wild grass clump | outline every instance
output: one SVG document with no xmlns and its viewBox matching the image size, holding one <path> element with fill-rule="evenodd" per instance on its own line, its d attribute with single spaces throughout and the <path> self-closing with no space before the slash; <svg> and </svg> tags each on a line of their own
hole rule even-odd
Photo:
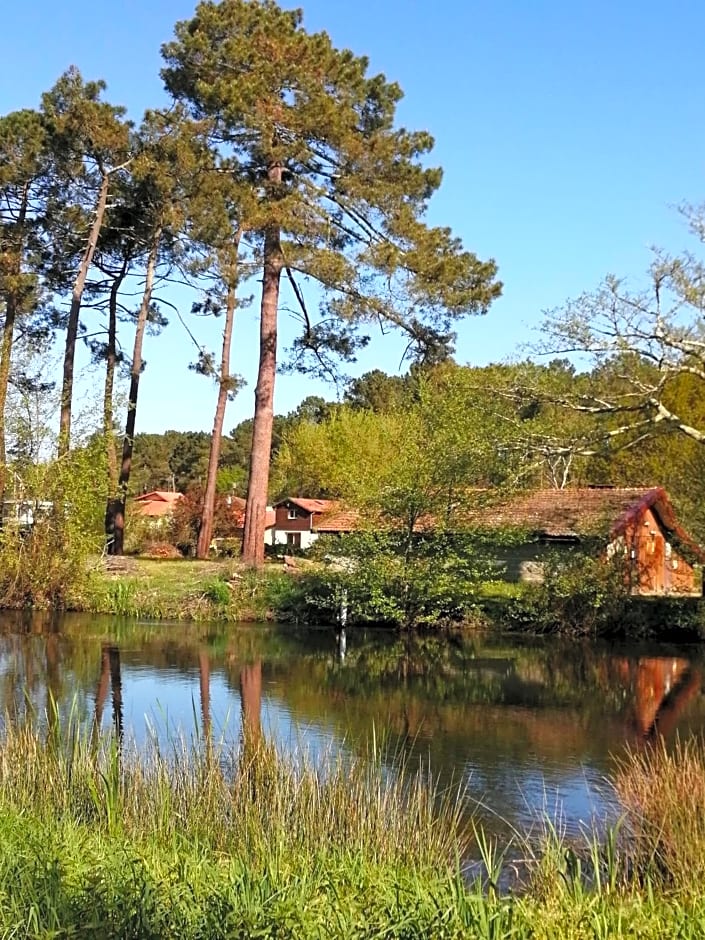
<svg viewBox="0 0 705 940">
<path fill-rule="evenodd" d="M 705 741 L 700 737 L 678 740 L 670 748 L 662 739 L 645 750 L 629 752 L 619 763 L 615 781 L 616 791 L 625 810 L 631 831 L 631 841 L 636 868 L 674 890 L 702 892 L 705 881 Z"/>
<path fill-rule="evenodd" d="M 30 728 L 8 728 L 0 748 L 0 935 L 79 935 L 83 937 L 276 937 L 460 936 L 472 912 L 459 903 L 465 892 L 459 865 L 465 842 L 458 802 L 449 798 L 439 814 L 437 797 L 419 778 L 382 772 L 379 761 L 333 759 L 317 769 L 303 759 L 285 759 L 264 742 L 250 739 L 239 750 L 227 751 L 201 742 L 195 749 L 176 743 L 161 752 L 155 743 L 142 755 L 105 740 L 93 740 L 72 727 L 60 730 L 56 714 L 46 739 Z"/>
</svg>

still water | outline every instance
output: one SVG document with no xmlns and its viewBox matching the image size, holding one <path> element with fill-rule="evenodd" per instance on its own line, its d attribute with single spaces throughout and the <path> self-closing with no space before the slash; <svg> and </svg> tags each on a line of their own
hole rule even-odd
<svg viewBox="0 0 705 940">
<path fill-rule="evenodd" d="M 404 639 L 377 631 L 348 631 L 343 643 L 332 628 L 306 631 L 262 625 L 230 626 L 138 623 L 83 615 L 18 617 L 6 615 L 0 620 L 0 712 L 9 722 L 44 721 L 52 698 L 63 716 L 71 712 L 88 725 L 99 724 L 139 743 L 154 735 L 163 740 L 178 734 L 190 741 L 207 729 L 220 741 L 238 743 L 244 721 L 289 751 L 307 753 L 314 759 L 323 752 L 365 753 L 373 734 L 391 754 L 402 755 L 429 771 L 441 786 L 463 787 L 482 822 L 494 831 L 531 828 L 547 814 L 569 834 L 600 824 L 618 812 L 607 777 L 625 747 L 639 748 L 658 738 L 699 733 L 705 724 L 703 685 L 705 650 L 697 646 L 601 645 L 522 637 L 473 636 L 462 640 Z"/>
</svg>

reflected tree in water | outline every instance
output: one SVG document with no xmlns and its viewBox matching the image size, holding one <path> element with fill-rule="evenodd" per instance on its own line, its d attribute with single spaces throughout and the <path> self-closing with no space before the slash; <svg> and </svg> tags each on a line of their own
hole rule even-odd
<svg viewBox="0 0 705 940">
<path fill-rule="evenodd" d="M 121 668 L 120 651 L 116 645 L 101 644 L 101 665 L 99 678 L 96 690 L 93 729 L 94 740 L 99 735 L 102 727 L 103 715 L 109 688 L 111 693 L 113 725 L 118 743 L 122 744 L 124 732 L 124 723 Z"/>
<path fill-rule="evenodd" d="M 242 726 L 243 742 L 245 746 L 257 744 L 261 738 L 262 672 L 262 660 L 257 660 L 256 662 L 243 666 L 240 671 L 240 692 L 242 716 Z"/>
<path fill-rule="evenodd" d="M 211 715 L 210 692 L 210 659 L 207 651 L 203 648 L 199 650 L 198 658 L 199 666 L 199 686 L 201 713 L 202 732 L 204 741 L 209 745 L 211 741 Z"/>
</svg>

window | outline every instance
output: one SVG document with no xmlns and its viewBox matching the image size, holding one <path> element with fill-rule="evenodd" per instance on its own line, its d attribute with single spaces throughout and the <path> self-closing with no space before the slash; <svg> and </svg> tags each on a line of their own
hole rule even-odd
<svg viewBox="0 0 705 940">
<path fill-rule="evenodd" d="M 290 507 L 288 510 L 288 519 L 290 520 L 299 518 L 298 517 L 298 512 L 296 508 Z"/>
<path fill-rule="evenodd" d="M 294 548 L 301 548 L 301 533 L 297 532 L 288 532 L 287 535 L 287 546 Z"/>
</svg>

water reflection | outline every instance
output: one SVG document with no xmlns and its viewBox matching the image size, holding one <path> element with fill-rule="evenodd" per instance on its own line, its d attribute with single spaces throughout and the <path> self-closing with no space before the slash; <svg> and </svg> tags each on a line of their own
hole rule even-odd
<svg viewBox="0 0 705 940">
<path fill-rule="evenodd" d="M 699 693 L 701 688 L 701 670 L 684 657 L 658 657 L 651 656 L 632 661 L 622 656 L 615 661 L 621 683 L 628 688 L 633 699 L 633 714 L 634 728 L 637 736 L 647 741 L 661 735 L 671 736 L 688 705 Z"/>
<path fill-rule="evenodd" d="M 429 769 L 441 786 L 464 784 L 482 815 L 493 827 L 529 825 L 544 812 L 560 816 L 568 831 L 610 811 L 610 791 L 605 782 L 613 757 L 626 746 L 698 731 L 705 725 L 705 700 L 702 694 L 703 654 L 699 648 L 577 645 L 543 640 L 492 638 L 440 642 L 341 629 L 300 633 L 268 627 L 157 626 L 75 616 L 56 621 L 6 618 L 0 623 L 0 712 L 11 722 L 56 722 L 71 713 L 93 734 L 108 729 L 141 742 L 150 733 L 239 742 L 266 736 L 285 749 L 306 748 L 314 759 L 324 750 L 365 750 L 373 731 L 389 750 Z"/>
<path fill-rule="evenodd" d="M 95 697 L 95 707 L 92 733 L 95 740 L 103 726 L 103 715 L 109 689 L 111 693 L 112 715 L 113 725 L 118 742 L 122 744 L 124 733 L 124 726 L 122 696 L 122 683 L 120 659 L 120 652 L 117 646 L 102 643 L 101 647 L 100 672 Z"/>
</svg>

